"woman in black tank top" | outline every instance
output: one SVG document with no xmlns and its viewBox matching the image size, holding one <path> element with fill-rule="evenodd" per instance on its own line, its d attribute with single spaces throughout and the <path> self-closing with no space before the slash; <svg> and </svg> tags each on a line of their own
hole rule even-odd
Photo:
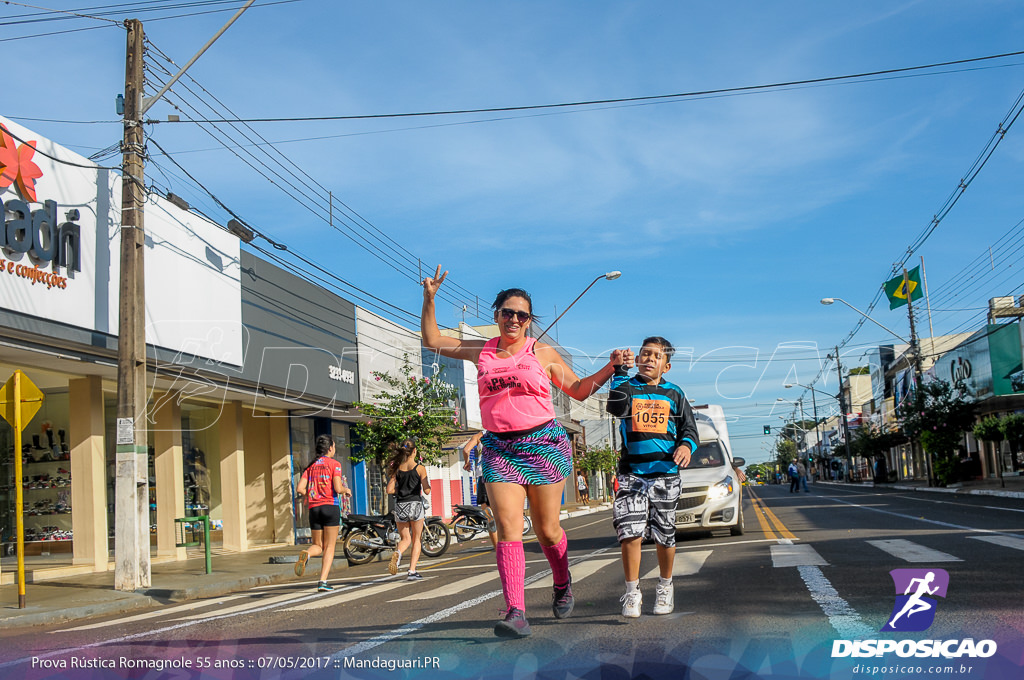
<svg viewBox="0 0 1024 680">
<path fill-rule="evenodd" d="M 421 580 L 422 576 L 416 570 L 421 548 L 421 538 L 424 522 L 424 509 L 422 495 L 430 493 L 430 487 L 425 468 L 416 462 L 416 450 L 414 440 L 408 439 L 400 445 L 392 445 L 392 451 L 388 463 L 388 483 L 385 491 L 396 496 L 396 503 L 394 512 L 399 534 L 401 538 L 396 550 L 392 554 L 388 569 L 391 574 L 397 574 L 402 554 L 407 547 L 412 546 L 407 580 Z"/>
</svg>

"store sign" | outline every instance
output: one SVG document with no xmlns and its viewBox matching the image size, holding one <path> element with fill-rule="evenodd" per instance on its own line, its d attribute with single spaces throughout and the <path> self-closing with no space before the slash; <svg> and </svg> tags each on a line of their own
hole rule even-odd
<svg viewBox="0 0 1024 680">
<path fill-rule="evenodd" d="M 52 288 L 64 289 L 67 285 L 67 278 L 60 275 L 60 269 L 81 272 L 81 232 L 78 209 L 66 211 L 64 222 L 60 220 L 58 204 L 50 199 L 37 204 L 36 183 L 44 174 L 33 160 L 36 141 L 29 141 L 18 145 L 6 129 L 0 124 L 0 190 L 15 185 L 22 199 L 12 197 L 0 201 L 0 212 L 3 216 L 3 225 L 0 229 L 0 251 L 7 260 L 0 259 L 1 272 Z M 33 204 L 40 206 L 34 209 Z"/>
</svg>

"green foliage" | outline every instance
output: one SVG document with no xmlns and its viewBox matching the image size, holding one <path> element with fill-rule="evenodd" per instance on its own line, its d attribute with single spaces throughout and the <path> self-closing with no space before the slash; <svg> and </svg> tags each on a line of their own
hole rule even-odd
<svg viewBox="0 0 1024 680">
<path fill-rule="evenodd" d="M 786 439 L 781 439 L 776 445 L 776 454 L 778 463 L 784 468 L 792 461 L 796 460 L 797 454 L 797 446 L 792 440 Z"/>
<path fill-rule="evenodd" d="M 1000 427 L 1004 439 L 1010 442 L 1015 449 L 1019 449 L 1024 442 L 1024 414 L 1011 414 L 1000 419 Z"/>
<path fill-rule="evenodd" d="M 944 380 L 932 380 L 915 390 L 908 401 L 898 409 L 898 414 L 902 421 L 903 430 L 907 436 L 917 439 L 928 453 L 938 456 L 952 456 L 961 440 L 963 433 L 972 429 L 975 406 L 959 390 L 955 390 Z"/>
<path fill-rule="evenodd" d="M 870 366 L 861 366 L 849 370 L 847 375 L 870 375 Z"/>
<path fill-rule="evenodd" d="M 594 473 L 613 474 L 616 470 L 619 459 L 619 454 L 608 447 L 599 448 L 595 447 L 591 447 L 586 450 L 576 457 L 575 464 L 576 468 L 587 473 Z"/>
<path fill-rule="evenodd" d="M 990 415 L 975 424 L 973 430 L 974 436 L 979 440 L 998 443 L 1004 439 L 1004 434 L 1001 425 L 1001 420 L 994 415 Z"/>
<path fill-rule="evenodd" d="M 382 466 L 389 453 L 391 443 L 400 443 L 411 436 L 417 438 L 417 451 L 424 464 L 439 463 L 443 455 L 442 448 L 459 428 L 456 388 L 440 379 L 440 373 L 431 378 L 416 378 L 407 356 L 399 376 L 376 371 L 372 373 L 374 379 L 388 386 L 379 396 L 377 403 L 357 401 L 355 405 L 368 420 L 355 425 L 355 434 L 363 443 L 363 449 L 352 456 L 354 461 L 373 461 Z"/>
<path fill-rule="evenodd" d="M 960 480 L 960 476 L 959 472 L 960 468 L 959 462 L 955 456 L 950 454 L 943 454 L 935 457 L 933 463 L 933 468 L 936 480 L 942 486 L 946 486 Z M 924 441 L 929 438 L 930 433 L 925 432 L 922 436 L 922 445 L 924 445 Z"/>
<path fill-rule="evenodd" d="M 862 426 L 852 437 L 851 450 L 854 455 L 866 458 L 870 458 L 885 454 L 892 448 L 906 442 L 906 437 L 897 433 L 882 432 L 873 427 Z"/>
<path fill-rule="evenodd" d="M 759 479 L 764 482 L 768 482 L 774 478 L 774 466 L 767 463 L 757 463 L 747 466 L 745 473 L 750 480 Z"/>
</svg>

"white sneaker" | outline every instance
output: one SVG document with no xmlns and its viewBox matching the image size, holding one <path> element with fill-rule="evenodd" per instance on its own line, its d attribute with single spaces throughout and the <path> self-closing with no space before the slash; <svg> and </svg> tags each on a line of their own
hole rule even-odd
<svg viewBox="0 0 1024 680">
<path fill-rule="evenodd" d="M 639 618 L 641 614 L 642 595 L 640 591 L 636 590 L 627 593 L 620 598 L 620 602 L 623 602 L 622 616 L 628 618 Z"/>
<path fill-rule="evenodd" d="M 653 614 L 660 615 L 670 614 L 674 608 L 674 589 L 672 584 L 664 585 L 658 584 L 656 588 L 656 602 L 653 610 Z"/>
</svg>

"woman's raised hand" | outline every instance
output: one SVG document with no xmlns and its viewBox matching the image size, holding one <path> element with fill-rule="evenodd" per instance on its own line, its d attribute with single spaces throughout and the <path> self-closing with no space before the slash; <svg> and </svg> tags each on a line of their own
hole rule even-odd
<svg viewBox="0 0 1024 680">
<path fill-rule="evenodd" d="M 441 269 L 441 265 L 438 264 L 434 277 L 428 277 L 423 279 L 422 284 L 424 288 L 424 300 L 432 300 L 443 282 L 447 276 L 448 271 L 446 271 L 442 274 Z"/>
</svg>

